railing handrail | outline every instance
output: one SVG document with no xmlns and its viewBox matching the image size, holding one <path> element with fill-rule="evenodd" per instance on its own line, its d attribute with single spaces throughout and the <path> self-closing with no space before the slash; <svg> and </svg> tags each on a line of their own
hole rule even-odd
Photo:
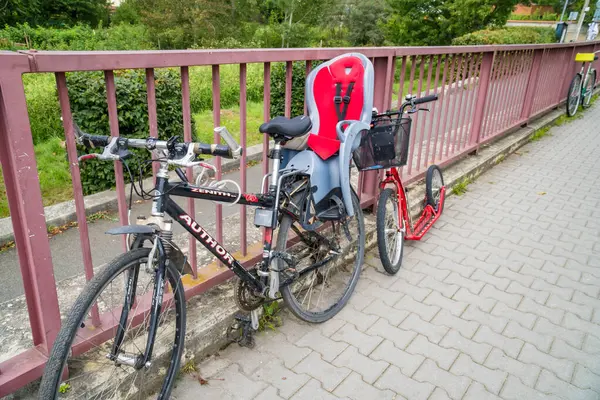
<svg viewBox="0 0 600 400">
<path fill-rule="evenodd" d="M 600 41 L 553 44 L 478 45 L 465 46 L 377 47 L 317 48 L 303 48 L 283 49 L 277 48 L 175 50 L 97 51 L 48 51 L 26 50 L 15 52 L 0 52 L 0 57 L 29 57 L 30 68 L 26 73 L 87 71 L 197 66 L 250 63 L 299 61 L 328 59 L 347 52 L 360 52 L 368 57 L 407 56 L 450 54 L 549 49 L 586 46 L 598 44 Z M 152 56 L 147 58 L 139 56 Z"/>
</svg>

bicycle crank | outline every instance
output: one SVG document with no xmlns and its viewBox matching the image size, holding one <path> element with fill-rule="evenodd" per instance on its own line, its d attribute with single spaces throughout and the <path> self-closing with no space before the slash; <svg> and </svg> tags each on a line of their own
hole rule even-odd
<svg viewBox="0 0 600 400">
<path fill-rule="evenodd" d="M 250 312 L 262 306 L 262 305 L 266 300 L 261 294 L 256 292 L 248 283 L 240 279 L 237 279 L 234 285 L 234 297 L 236 304 L 240 310 Z M 255 278 L 259 279 L 255 268 L 254 270 L 249 271 Z"/>
</svg>

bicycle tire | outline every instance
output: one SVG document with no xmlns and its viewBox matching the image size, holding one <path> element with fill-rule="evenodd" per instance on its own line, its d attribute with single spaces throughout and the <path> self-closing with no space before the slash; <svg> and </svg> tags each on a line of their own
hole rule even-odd
<svg viewBox="0 0 600 400">
<path fill-rule="evenodd" d="M 149 255 L 150 248 L 139 248 L 120 255 L 101 270 L 89 281 L 75 302 L 60 330 L 47 363 L 39 391 L 40 400 L 57 399 L 61 387 L 61 376 L 71 352 L 72 346 L 78 330 L 85 320 L 93 304 L 97 302 L 104 301 L 100 296 L 109 285 L 123 273 L 134 268 L 140 268 Z M 185 297 L 179 273 L 173 265 L 167 265 L 165 281 L 169 280 L 173 293 L 175 316 L 174 340 L 168 367 L 157 398 L 162 399 L 168 399 L 177 375 L 184 346 L 185 326 L 186 322 L 185 303 Z M 138 391 L 137 398 L 147 398 L 157 386 L 155 378 L 150 377 L 148 381 L 143 380 L 139 386 L 143 389 Z M 158 371 L 167 363 L 160 357 L 156 357 L 156 349 L 159 344 L 160 330 L 156 336 L 154 358 L 148 372 Z M 143 327 L 140 325 L 127 330 L 125 338 L 135 332 L 141 332 Z M 91 390 L 95 390 L 104 383 L 113 383 L 111 374 L 107 381 L 95 385 Z M 126 375 L 132 387 L 138 376 Z M 118 384 L 113 394 L 123 398 Z M 78 390 L 69 386 L 65 388 L 74 393 Z M 161 315 L 165 314 L 170 308 L 162 308 Z M 107 360 L 105 364 L 120 367 Z M 97 370 L 83 374 L 80 378 L 90 373 L 96 374 Z M 124 398 L 129 397 L 130 387 Z M 77 375 L 68 377 L 75 380 Z M 166 317 L 162 322 L 166 324 Z M 76 396 L 81 396 L 80 391 Z M 147 369 L 143 367 L 139 371 Z M 61 394 L 60 398 L 66 395 Z"/>
<path fill-rule="evenodd" d="M 396 191 L 391 188 L 386 188 L 381 193 L 378 201 L 376 222 L 377 240 L 379 254 L 382 265 L 385 271 L 391 275 L 395 275 L 401 267 L 404 247 L 404 232 L 400 227 L 400 223 L 404 224 L 404 220 L 401 215 L 399 221 L 398 204 L 398 199 Z M 391 225 L 388 224 L 388 217 L 391 217 Z M 388 209 L 388 203 L 392 205 L 391 210 Z"/>
<path fill-rule="evenodd" d="M 583 100 L 583 107 L 587 109 L 590 105 L 596 80 L 596 71 L 591 69 L 587 76 L 585 81 L 584 86 L 586 90 L 586 93 Z"/>
<path fill-rule="evenodd" d="M 357 196 L 354 190 L 352 194 L 355 213 L 353 218 L 357 221 L 358 235 L 356 239 L 357 254 L 354 256 L 348 253 L 354 259 L 350 279 L 339 299 L 330 307 L 322 311 L 310 311 L 303 308 L 296 298 L 292 287 L 296 282 L 281 287 L 280 290 L 284 302 L 293 314 L 300 319 L 312 323 L 321 323 L 330 319 L 338 313 L 345 305 L 348 301 L 354 290 L 358 280 L 364 259 L 365 243 L 365 230 L 363 216 L 359 201 Z M 295 221 L 292 217 L 286 214 L 282 217 L 277 238 L 276 247 L 276 252 L 288 252 L 293 247 L 287 248 L 287 243 L 290 229 Z M 335 265 L 334 263 L 325 273 L 325 277 L 321 283 L 321 295 L 325 285 L 329 272 Z M 345 266 L 344 261 L 344 255 L 338 256 L 342 258 L 338 266 Z M 329 263 L 315 270 L 315 273 L 319 273 L 321 269 L 326 268 Z M 278 269 L 282 270 L 283 263 L 279 263 Z M 303 241 L 297 244 L 291 246 L 302 246 Z M 285 278 L 281 277 L 279 281 L 283 282 Z M 340 235 L 346 235 L 342 232 L 339 232 Z M 313 278 L 313 284 L 317 278 Z M 299 275 L 303 274 L 300 270 Z M 309 306 L 311 300 L 309 297 Z"/>
<path fill-rule="evenodd" d="M 436 165 L 431 165 L 428 169 L 426 175 L 426 193 L 427 203 L 433 207 L 436 211 L 439 209 L 440 195 L 440 189 L 444 186 L 443 175 L 441 169 Z"/>
<path fill-rule="evenodd" d="M 568 95 L 566 104 L 567 116 L 572 117 L 577 113 L 579 105 L 581 102 L 581 85 L 582 77 L 580 73 L 577 73 L 572 80 L 569 87 Z"/>
</svg>

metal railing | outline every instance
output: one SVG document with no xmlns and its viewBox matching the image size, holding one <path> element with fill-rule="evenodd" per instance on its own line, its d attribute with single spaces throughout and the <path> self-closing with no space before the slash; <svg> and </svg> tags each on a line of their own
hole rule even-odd
<svg viewBox="0 0 600 400">
<path fill-rule="evenodd" d="M 361 52 L 373 60 L 375 74 L 374 106 L 381 110 L 395 106 L 407 94 L 439 94 L 439 101 L 432 104 L 430 113 L 420 113 L 414 117 L 408 165 L 402 169 L 403 177 L 408 183 L 421 178 L 430 164 L 448 165 L 475 151 L 481 146 L 519 127 L 565 100 L 569 84 L 576 71 L 575 52 L 593 52 L 600 47 L 599 42 L 556 45 L 541 45 L 332 49 L 277 49 L 231 50 L 106 52 L 0 52 L 0 156 L 28 310 L 34 347 L 0 364 L 0 397 L 14 391 L 41 376 L 48 353 L 60 328 L 60 312 L 32 137 L 22 75 L 32 73 L 54 73 L 63 121 L 81 244 L 83 271 L 88 281 L 93 275 L 93 266 L 65 72 L 77 71 L 104 71 L 110 134 L 118 137 L 119 129 L 114 70 L 125 69 L 145 69 L 150 136 L 158 137 L 154 68 L 180 68 L 185 140 L 190 140 L 192 133 L 190 102 L 189 68 L 195 66 L 212 66 L 213 124 L 220 126 L 220 65 L 239 64 L 240 105 L 240 143 L 246 145 L 246 96 L 247 64 L 260 63 L 264 66 L 264 120 L 270 119 L 271 63 L 285 62 L 285 116 L 291 115 L 293 61 L 306 62 L 306 74 L 310 71 L 312 61 L 328 59 L 350 51 Z M 216 268 L 212 268 L 192 284 L 186 285 L 186 297 L 194 296 L 228 279 L 232 273 Z M 360 174 L 358 191 L 364 208 L 376 202 L 378 172 Z M 246 234 L 246 209 L 242 206 L 240 212 L 240 251 L 249 267 L 259 259 L 258 246 L 248 246 Z M 122 166 L 115 162 L 116 187 L 121 225 L 127 223 L 127 210 Z M 216 204 L 217 240 L 223 241 L 222 207 Z M 190 241 L 190 254 L 195 278 L 197 270 L 195 241 Z M 262 168 L 266 174 L 269 167 L 266 155 L 269 142 L 265 135 Z M 241 189 L 246 190 L 246 170 L 240 168 Z M 221 161 L 216 157 L 217 179 L 221 178 Z M 188 206 L 193 214 L 194 203 L 190 200 Z"/>
</svg>

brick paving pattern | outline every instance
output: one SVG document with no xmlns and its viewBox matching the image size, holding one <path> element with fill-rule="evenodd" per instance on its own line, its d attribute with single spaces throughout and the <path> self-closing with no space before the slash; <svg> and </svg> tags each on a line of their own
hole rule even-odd
<svg viewBox="0 0 600 400">
<path fill-rule="evenodd" d="M 367 255 L 362 276 L 350 303 L 333 319 L 321 325 L 308 325 L 285 313 L 282 328 L 257 335 L 257 348 L 251 350 L 232 345 L 199 365 L 199 372 L 209 383 L 202 386 L 189 375 L 180 380 L 172 396 L 176 399 L 404 399 L 501 399 L 510 400 L 561 399 L 600 399 L 600 181 L 600 131 L 600 106 L 588 110 L 584 118 L 550 130 L 551 135 L 524 147 L 471 184 L 466 195 L 448 197 L 445 213 L 423 242 L 407 245 L 402 268 L 396 276 L 384 275 L 375 249 Z"/>
</svg>

